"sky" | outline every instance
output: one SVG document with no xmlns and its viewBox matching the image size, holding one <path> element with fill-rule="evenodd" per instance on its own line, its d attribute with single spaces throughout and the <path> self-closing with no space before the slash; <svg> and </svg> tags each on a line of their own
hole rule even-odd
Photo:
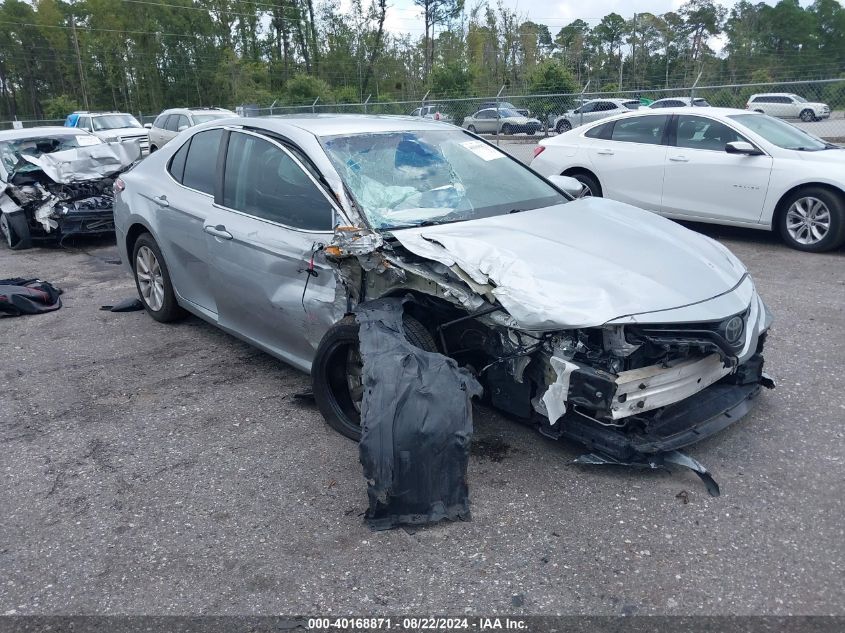
<svg viewBox="0 0 845 633">
<path fill-rule="evenodd" d="M 567 0 L 503 0 L 504 5 L 517 11 L 520 16 L 525 16 L 532 21 L 547 25 L 553 38 L 562 27 L 579 18 L 594 27 L 607 13 L 615 12 L 628 19 L 638 12 L 649 12 L 657 15 L 678 9 L 686 0 L 589 0 L 591 2 Z M 422 34 L 424 30 L 419 7 L 414 6 L 412 0 L 394 0 L 389 4 L 386 26 L 387 30 L 395 34 L 410 33 L 416 36 Z M 717 0 L 723 5 L 729 8 L 735 3 L 730 0 Z M 473 6 L 477 0 L 465 0 L 467 11 Z M 812 0 L 801 0 L 802 7 L 811 4 Z M 761 0 L 769 4 L 776 4 L 777 0 Z M 496 0 L 489 0 L 491 5 L 495 5 Z"/>
</svg>

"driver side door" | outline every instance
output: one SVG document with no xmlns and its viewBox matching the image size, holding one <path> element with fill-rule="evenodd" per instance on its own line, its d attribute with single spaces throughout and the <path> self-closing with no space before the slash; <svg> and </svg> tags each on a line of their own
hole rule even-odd
<svg viewBox="0 0 845 633">
<path fill-rule="evenodd" d="M 699 115 L 678 115 L 675 124 L 674 142 L 667 152 L 663 186 L 662 210 L 671 217 L 729 220 L 748 223 L 757 222 L 761 216 L 772 168 L 772 158 L 766 154 L 756 156 L 726 153 L 725 146 L 728 142 L 740 141 L 751 142 L 736 131 L 720 121 Z"/>
<path fill-rule="evenodd" d="M 214 276 L 218 321 L 223 328 L 304 370 L 308 370 L 317 346 L 330 325 L 342 318 L 346 305 L 335 305 L 335 278 L 333 269 L 323 262 L 319 252 L 321 247 L 330 243 L 339 211 L 302 157 L 275 140 L 252 132 L 231 130 L 225 143 L 223 177 L 215 194 L 216 205 L 204 226 Z"/>
</svg>

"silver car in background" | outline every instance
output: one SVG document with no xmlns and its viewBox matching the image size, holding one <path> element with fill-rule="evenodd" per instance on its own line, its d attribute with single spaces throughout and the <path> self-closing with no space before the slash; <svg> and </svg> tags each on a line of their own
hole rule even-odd
<svg viewBox="0 0 845 633">
<path fill-rule="evenodd" d="M 234 112 L 221 108 L 174 108 L 163 111 L 149 127 L 150 152 L 153 152 L 160 148 L 183 131 L 197 125 L 218 119 L 237 116 Z"/>
<path fill-rule="evenodd" d="M 495 146 L 455 126 L 419 118 L 348 115 L 313 115 L 296 117 L 240 118 L 202 124 L 148 157 L 116 182 L 115 218 L 118 250 L 133 275 L 146 311 L 159 322 L 173 321 L 188 311 L 311 375 L 315 399 L 328 424 L 348 437 L 359 439 L 362 389 L 356 310 L 382 297 L 404 297 L 404 333 L 411 345 L 445 355 L 477 376 L 496 407 L 538 426 L 545 436 L 577 440 L 613 460 L 630 462 L 675 450 L 710 435 L 741 418 L 768 380 L 762 372 L 764 338 L 772 320 L 745 267 L 723 245 L 659 216 L 610 199 L 573 197 L 582 188 L 574 179 L 558 176 L 546 179 Z"/>
<path fill-rule="evenodd" d="M 579 107 L 571 110 L 553 119 L 551 126 L 559 134 L 584 124 L 629 111 L 634 111 L 640 108 L 640 102 L 635 99 L 594 99 L 584 103 Z"/>
<path fill-rule="evenodd" d="M 506 108 L 486 108 L 464 118 L 463 127 L 472 133 L 487 134 L 496 134 L 500 131 L 506 135 L 518 133 L 535 134 L 543 129 L 542 123 L 536 119 L 525 116 L 514 110 Z"/>
</svg>

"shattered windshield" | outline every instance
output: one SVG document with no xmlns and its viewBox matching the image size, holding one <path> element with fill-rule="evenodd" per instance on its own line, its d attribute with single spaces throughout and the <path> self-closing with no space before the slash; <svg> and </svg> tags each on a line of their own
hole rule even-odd
<svg viewBox="0 0 845 633">
<path fill-rule="evenodd" d="M 102 143 L 100 139 L 93 135 L 87 134 L 73 134 L 11 140 L 0 142 L 0 159 L 6 172 L 10 173 L 37 169 L 39 168 L 21 159 L 21 155 L 27 155 L 37 157 L 46 154 Z"/>
<path fill-rule="evenodd" d="M 142 128 L 142 125 L 133 116 L 126 114 L 112 114 L 108 115 L 97 116 L 93 117 L 93 129 L 96 131 L 125 128 Z"/>
<path fill-rule="evenodd" d="M 567 198 L 527 168 L 511 159 L 503 152 L 458 130 L 436 130 L 332 136 L 322 139 L 325 150 L 356 201 L 375 229 L 391 229 L 469 220 L 550 206 L 566 202 Z"/>
</svg>

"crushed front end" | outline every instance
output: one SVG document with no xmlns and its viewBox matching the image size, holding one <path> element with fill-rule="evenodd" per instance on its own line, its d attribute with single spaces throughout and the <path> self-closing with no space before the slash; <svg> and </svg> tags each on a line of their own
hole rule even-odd
<svg viewBox="0 0 845 633">
<path fill-rule="evenodd" d="M 361 231 L 340 233 L 327 253 L 336 264 L 345 302 L 351 306 L 380 297 L 407 293 L 412 299 L 404 309 L 429 328 L 442 352 L 470 370 L 483 386 L 488 404 L 537 427 L 545 437 L 575 440 L 592 452 L 582 462 L 660 467 L 669 462 L 687 466 L 707 481 L 707 471 L 693 459 L 676 451 L 721 431 L 749 412 L 762 387 L 773 387 L 773 382 L 763 371 L 763 349 L 772 318 L 746 272 L 732 290 L 693 306 L 615 318 L 600 325 L 557 329 L 523 327 L 499 301 L 496 293 L 504 288 L 491 280 L 482 283 L 457 265 L 448 266 L 417 255 L 397 241 Z"/>
<path fill-rule="evenodd" d="M 114 232 L 113 205 L 113 184 L 118 175 L 130 167 L 141 156 L 137 145 L 105 144 L 94 139 L 95 144 L 64 149 L 65 144 L 55 139 L 39 139 L 31 143 L 30 153 L 16 153 L 10 144 L 5 158 L 12 166 L 0 196 L 0 210 L 3 214 L 2 232 L 10 247 L 17 249 L 27 248 L 38 242 L 61 242 L 70 236 L 108 234 Z"/>
</svg>

